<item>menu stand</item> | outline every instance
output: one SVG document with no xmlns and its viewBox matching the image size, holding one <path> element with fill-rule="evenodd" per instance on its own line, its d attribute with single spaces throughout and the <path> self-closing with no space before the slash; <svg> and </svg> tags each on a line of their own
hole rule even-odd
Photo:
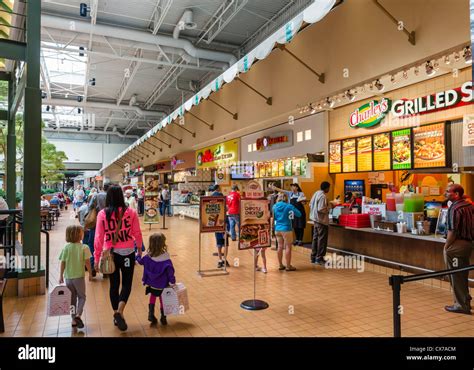
<svg viewBox="0 0 474 370">
<path fill-rule="evenodd" d="M 267 309 L 270 305 L 264 301 L 256 299 L 256 269 L 254 265 L 254 290 L 253 299 L 243 301 L 240 306 L 244 309 L 253 311 Z M 256 251 L 254 247 L 254 262 L 256 258 Z"/>
</svg>

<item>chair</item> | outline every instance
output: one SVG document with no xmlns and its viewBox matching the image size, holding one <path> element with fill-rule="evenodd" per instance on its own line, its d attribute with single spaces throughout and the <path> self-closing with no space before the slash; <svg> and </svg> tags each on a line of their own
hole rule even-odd
<svg viewBox="0 0 474 370">
<path fill-rule="evenodd" d="M 52 228 L 51 215 L 49 209 L 41 209 L 40 212 L 41 222 L 45 230 L 51 230 Z"/>
</svg>

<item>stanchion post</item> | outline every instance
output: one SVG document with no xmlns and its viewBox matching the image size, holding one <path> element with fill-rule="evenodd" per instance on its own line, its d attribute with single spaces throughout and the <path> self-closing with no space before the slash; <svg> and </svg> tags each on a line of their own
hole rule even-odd
<svg viewBox="0 0 474 370">
<path fill-rule="evenodd" d="M 394 337 L 399 338 L 401 337 L 401 325 L 400 304 L 400 300 L 401 284 L 403 284 L 403 275 L 394 275 L 389 278 L 389 282 L 392 287 L 393 297 L 393 319 L 394 333 Z"/>
</svg>

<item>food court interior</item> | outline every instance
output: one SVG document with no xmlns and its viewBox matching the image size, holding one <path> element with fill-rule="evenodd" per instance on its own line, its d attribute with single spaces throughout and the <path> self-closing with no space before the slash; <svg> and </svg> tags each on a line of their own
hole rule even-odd
<svg viewBox="0 0 474 370">
<path fill-rule="evenodd" d="M 6 191 L 8 222 L 0 255 L 39 259 L 38 265 L 12 266 L 0 270 L 0 337 L 391 337 L 395 335 L 391 275 L 409 276 L 446 269 L 443 252 L 446 223 L 445 189 L 451 184 L 462 184 L 467 196 L 474 199 L 474 120 L 469 0 L 408 0 L 264 0 L 216 1 L 164 0 L 146 1 L 62 0 L 35 2 L 0 1 L 0 71 L 0 81 L 6 88 L 5 102 L 0 101 L 0 121 L 5 132 L 3 186 Z M 139 221 L 146 251 L 152 234 L 164 233 L 177 281 L 185 285 L 190 307 L 180 314 L 168 316 L 168 325 L 150 325 L 148 299 L 142 282 L 143 266 L 136 264 L 129 301 L 124 312 L 129 329 L 121 332 L 114 323 L 107 278 L 100 273 L 87 282 L 82 330 L 71 326 L 70 315 L 51 315 L 52 293 L 59 283 L 66 226 L 80 225 L 67 189 L 101 189 L 110 182 L 137 194 Z M 446 312 L 444 306 L 453 304 L 453 292 L 447 275 L 405 283 L 401 291 L 403 337 L 474 337 L 474 317 Z M 256 222 L 258 234 L 250 234 L 252 217 L 242 212 L 274 202 L 274 189 L 289 190 L 296 183 L 303 210 L 302 235 L 291 247 L 293 270 L 280 268 L 272 222 Z M 330 220 L 326 265 L 312 263 L 313 223 L 310 219 L 310 201 L 323 182 L 329 182 Z M 50 202 L 56 192 L 65 194 L 65 208 L 40 209 L 40 189 L 44 187 L 41 140 L 52 144 L 65 155 L 62 181 L 46 186 L 56 190 L 45 197 Z M 225 197 L 238 188 L 241 195 L 240 220 L 248 238 L 233 240 L 217 216 L 209 217 L 209 198 L 218 186 Z M 228 266 L 218 265 L 215 231 L 224 230 Z M 15 138 L 15 114 L 24 116 L 24 137 Z M 245 309 L 242 302 L 257 299 L 269 305 L 266 309 Z M 254 265 L 254 254 L 261 254 L 265 246 L 266 270 Z M 266 208 L 254 213 L 254 222 L 272 212 Z M 474 293 L 474 271 L 469 272 L 469 292 Z M 20 147 L 22 159 L 20 164 L 15 145 Z M 24 193 L 20 205 L 15 192 Z"/>
</svg>

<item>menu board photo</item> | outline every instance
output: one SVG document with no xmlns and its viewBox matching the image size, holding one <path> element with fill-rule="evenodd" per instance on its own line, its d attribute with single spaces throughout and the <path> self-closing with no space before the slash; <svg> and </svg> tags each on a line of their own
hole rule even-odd
<svg viewBox="0 0 474 370">
<path fill-rule="evenodd" d="M 284 160 L 280 160 L 278 163 L 279 175 L 279 177 L 284 177 L 285 175 L 285 162 Z"/>
<path fill-rule="evenodd" d="M 226 197 L 221 197 L 210 196 L 208 197 L 200 197 L 200 233 L 217 232 L 225 232 L 225 219 L 226 211 L 225 207 L 226 203 Z"/>
<path fill-rule="evenodd" d="M 342 141 L 343 168 L 343 172 L 346 173 L 352 172 L 356 172 L 357 168 L 356 167 L 356 139 L 349 139 Z"/>
<path fill-rule="evenodd" d="M 239 243 L 238 248 L 241 250 L 255 248 L 269 247 L 271 242 L 270 233 L 270 222 L 269 201 L 267 200 L 251 199 L 241 199 L 241 212 L 240 216 L 241 222 L 239 237 Z"/>
<path fill-rule="evenodd" d="M 361 137 L 357 139 L 357 169 L 359 172 L 372 171 L 372 136 L 364 136 L 366 137 Z"/>
<path fill-rule="evenodd" d="M 293 176 L 300 176 L 301 174 L 301 160 L 299 159 L 295 159 L 291 162 L 293 162 Z"/>
<path fill-rule="evenodd" d="M 266 171 L 266 176 L 264 177 L 272 177 L 272 163 L 270 162 L 266 162 L 265 165 L 266 170 L 265 173 Z"/>
<path fill-rule="evenodd" d="M 284 171 L 286 173 L 284 173 L 286 177 L 292 176 L 292 160 L 285 160 L 285 164 Z"/>
<path fill-rule="evenodd" d="M 445 123 L 439 123 L 437 124 L 432 124 L 413 128 L 413 133 L 414 149 L 413 153 L 414 157 L 414 169 L 425 168 L 446 167 L 447 163 L 446 150 Z"/>
<path fill-rule="evenodd" d="M 266 176 L 266 167 L 265 163 L 261 162 L 259 164 L 259 177 L 261 178 L 265 178 Z"/>
<path fill-rule="evenodd" d="M 307 176 L 308 174 L 308 160 L 307 158 L 303 158 L 302 160 L 301 158 L 301 168 L 300 166 L 301 172 L 301 176 Z"/>
<path fill-rule="evenodd" d="M 390 139 L 390 133 L 380 133 L 382 134 L 377 134 L 373 136 L 373 145 L 374 171 L 387 171 L 391 169 L 391 155 L 390 148 L 391 150 Z"/>
<path fill-rule="evenodd" d="M 329 173 L 340 173 L 342 172 L 341 151 L 341 144 L 340 140 L 335 142 L 330 142 L 329 145 Z"/>
<path fill-rule="evenodd" d="M 273 163 L 272 161 L 272 177 L 278 177 L 279 175 L 279 166 L 278 161 L 274 161 Z"/>
<path fill-rule="evenodd" d="M 392 134 L 392 166 L 393 170 L 412 169 L 411 146 L 411 129 L 403 129 L 405 130 L 393 131 Z"/>
</svg>

